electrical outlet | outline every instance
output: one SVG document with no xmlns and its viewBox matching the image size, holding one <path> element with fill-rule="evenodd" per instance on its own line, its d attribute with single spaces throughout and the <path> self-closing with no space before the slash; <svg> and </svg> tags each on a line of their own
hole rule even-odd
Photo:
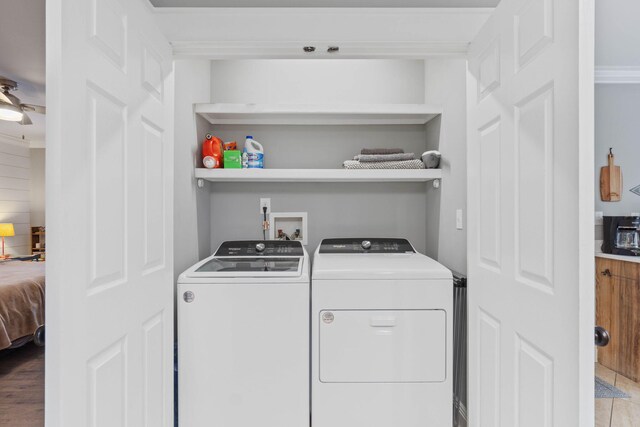
<svg viewBox="0 0 640 427">
<path fill-rule="evenodd" d="M 259 213 L 262 214 L 263 214 L 263 208 L 266 207 L 267 209 L 267 214 L 271 212 L 271 199 L 269 198 L 260 198 L 260 204 Z"/>
<path fill-rule="evenodd" d="M 456 212 L 456 229 L 458 230 L 462 230 L 463 228 L 463 213 L 462 209 L 457 209 Z"/>
</svg>

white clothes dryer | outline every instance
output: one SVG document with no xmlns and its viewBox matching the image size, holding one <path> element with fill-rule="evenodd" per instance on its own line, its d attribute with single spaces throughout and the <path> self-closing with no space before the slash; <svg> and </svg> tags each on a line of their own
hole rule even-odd
<svg viewBox="0 0 640 427">
<path fill-rule="evenodd" d="M 314 254 L 312 274 L 312 427 L 390 427 L 452 427 L 452 304 L 453 298 L 452 273 L 436 261 L 416 251 L 406 239 L 324 239 Z"/>
<path fill-rule="evenodd" d="M 178 280 L 178 369 L 179 423 L 181 427 L 221 426 L 227 427 L 269 426 L 286 427 L 309 426 L 309 370 L 309 316 L 310 298 L 309 257 L 299 241 L 230 241 L 222 244 L 214 255 L 198 263 L 181 274 Z"/>
</svg>

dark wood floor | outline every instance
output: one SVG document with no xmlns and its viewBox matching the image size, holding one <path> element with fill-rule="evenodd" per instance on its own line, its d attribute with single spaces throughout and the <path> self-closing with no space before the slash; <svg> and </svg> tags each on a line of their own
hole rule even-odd
<svg viewBox="0 0 640 427">
<path fill-rule="evenodd" d="M 0 351 L 0 427 L 40 427 L 44 425 L 44 348 L 30 343 L 20 348 L 8 351 Z"/>
</svg>

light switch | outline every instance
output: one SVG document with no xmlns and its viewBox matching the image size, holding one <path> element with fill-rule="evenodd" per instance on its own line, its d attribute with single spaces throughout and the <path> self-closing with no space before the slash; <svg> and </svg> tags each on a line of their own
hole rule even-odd
<svg viewBox="0 0 640 427">
<path fill-rule="evenodd" d="M 595 214 L 595 225 L 602 225 L 603 223 L 603 212 L 601 211 L 596 211 Z"/>
<path fill-rule="evenodd" d="M 461 230 L 463 229 L 463 213 L 462 209 L 457 209 L 456 212 L 456 229 Z"/>
</svg>

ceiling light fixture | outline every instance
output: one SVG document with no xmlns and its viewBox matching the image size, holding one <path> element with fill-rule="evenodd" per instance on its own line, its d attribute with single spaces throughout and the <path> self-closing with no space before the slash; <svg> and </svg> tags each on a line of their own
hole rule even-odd
<svg viewBox="0 0 640 427">
<path fill-rule="evenodd" d="M 2 90 L 0 93 L 0 120 L 16 121 L 20 121 L 23 119 L 23 115 L 22 111 L 19 106 L 19 102 L 17 105 L 12 102 L 8 86 L 2 85 Z M 1 84 L 4 82 L 0 82 Z"/>
<path fill-rule="evenodd" d="M 9 103 L 0 102 L 0 120 L 2 120 L 18 122 L 23 120 L 24 115 L 20 109 L 20 108 L 13 105 Z"/>
<path fill-rule="evenodd" d="M 2 77 L 0 77 L 0 120 L 17 122 L 22 125 L 29 125 L 33 123 L 26 113 L 26 111 L 44 114 L 46 113 L 46 108 L 42 106 L 27 104 L 22 104 L 19 98 L 10 93 L 10 91 L 16 90 L 18 86 L 15 81 Z"/>
</svg>

